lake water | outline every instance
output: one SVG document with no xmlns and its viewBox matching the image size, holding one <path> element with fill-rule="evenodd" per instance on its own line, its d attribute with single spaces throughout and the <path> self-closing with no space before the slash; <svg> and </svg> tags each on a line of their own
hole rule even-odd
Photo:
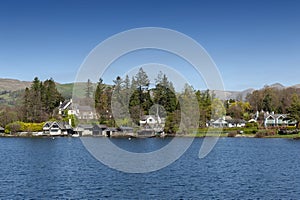
<svg viewBox="0 0 300 200">
<path fill-rule="evenodd" d="M 198 158 L 199 147 L 204 139 L 197 138 L 192 145 L 181 158 L 169 166 L 158 171 L 142 174 L 130 174 L 110 169 L 92 157 L 84 147 L 79 138 L 58 138 L 54 140 L 50 138 L 0 138 L 0 199 L 96 199 L 110 198 L 115 199 L 300 199 L 300 140 L 280 139 L 232 138 L 221 138 L 211 153 L 203 159 Z M 148 138 L 150 139 L 114 139 L 113 142 L 119 146 L 137 152 L 142 152 L 156 149 L 168 143 L 170 139 Z"/>
</svg>

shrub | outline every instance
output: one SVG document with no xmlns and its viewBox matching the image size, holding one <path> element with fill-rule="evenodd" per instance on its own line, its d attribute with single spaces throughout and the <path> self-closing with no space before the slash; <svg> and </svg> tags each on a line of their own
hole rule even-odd
<svg viewBox="0 0 300 200">
<path fill-rule="evenodd" d="M 256 122 L 248 122 L 245 124 L 245 128 L 258 128 L 259 124 Z"/>
<path fill-rule="evenodd" d="M 236 131 L 232 131 L 228 133 L 227 137 L 234 137 L 238 134 L 237 133 Z"/>
<path fill-rule="evenodd" d="M 14 122 L 7 124 L 5 127 L 5 132 L 8 133 L 15 133 L 21 131 L 21 122 Z"/>
<path fill-rule="evenodd" d="M 268 136 L 271 136 L 276 135 L 276 131 L 272 130 L 261 130 L 257 132 L 255 136 L 255 137 L 260 138 Z"/>
<path fill-rule="evenodd" d="M 299 132 L 299 130 L 297 129 L 279 129 L 278 132 L 279 135 L 283 135 L 298 134 Z"/>
<path fill-rule="evenodd" d="M 256 134 L 258 130 L 257 128 L 245 128 L 244 131 L 245 134 Z"/>
<path fill-rule="evenodd" d="M 5 128 L 6 133 L 10 133 L 23 132 L 35 132 L 42 131 L 44 123 L 27 123 L 16 121 L 18 122 L 13 122 L 7 125 Z"/>
</svg>

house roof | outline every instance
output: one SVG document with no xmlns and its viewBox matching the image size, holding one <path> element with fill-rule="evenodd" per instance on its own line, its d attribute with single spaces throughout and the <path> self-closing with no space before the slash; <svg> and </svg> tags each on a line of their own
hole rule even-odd
<svg viewBox="0 0 300 200">
<path fill-rule="evenodd" d="M 60 121 L 55 121 L 51 122 L 49 121 L 44 124 L 43 128 L 45 127 L 52 128 L 53 125 L 57 124 L 60 129 L 72 129 L 72 128 L 68 123 Z"/>
<path fill-rule="evenodd" d="M 63 109 L 64 110 L 68 108 L 66 107 L 69 107 L 71 103 L 71 100 L 68 100 L 64 101 L 61 105 L 60 103 L 59 109 Z"/>
<path fill-rule="evenodd" d="M 6 130 L 4 128 L 0 126 L 0 130 L 2 131 Z"/>
<path fill-rule="evenodd" d="M 67 127 L 65 127 L 63 122 L 58 122 L 54 121 L 51 125 L 50 128 L 52 128 L 56 123 L 58 125 L 60 129 L 64 129 Z"/>
<path fill-rule="evenodd" d="M 225 115 L 225 120 L 228 121 L 228 120 L 232 120 L 232 117 L 228 115 L 226 117 Z"/>
<path fill-rule="evenodd" d="M 224 124 L 227 124 L 227 121 L 226 121 L 221 118 L 218 119 L 213 122 L 213 124 L 222 124 L 220 123 Z"/>
<path fill-rule="evenodd" d="M 108 127 L 107 130 L 115 132 L 118 130 L 114 127 Z"/>
<path fill-rule="evenodd" d="M 249 123 L 254 122 L 258 122 L 254 119 L 251 119 L 247 122 L 251 122 Z"/>
<path fill-rule="evenodd" d="M 142 116 L 141 120 L 146 120 L 151 117 L 152 118 L 156 119 L 156 116 L 154 115 L 145 115 L 143 116 Z"/>
<path fill-rule="evenodd" d="M 246 123 L 246 121 L 242 119 L 233 119 L 229 120 L 225 120 L 229 123 Z"/>
<path fill-rule="evenodd" d="M 88 106 L 79 106 L 77 107 L 79 111 L 84 112 L 84 111 L 88 112 L 92 112 L 93 111 L 92 107 Z"/>
<path fill-rule="evenodd" d="M 45 123 L 43 127 L 50 127 L 53 122 L 54 121 L 49 121 L 45 122 Z"/>
<path fill-rule="evenodd" d="M 287 116 L 287 114 L 269 114 L 264 117 L 266 118 L 270 118 L 271 117 L 275 119 L 279 118 L 280 117 L 286 118 Z"/>
<path fill-rule="evenodd" d="M 96 124 L 92 127 L 95 129 L 107 129 L 107 126 L 105 125 L 99 124 L 101 125 Z"/>
<path fill-rule="evenodd" d="M 121 130 L 133 130 L 133 128 L 131 127 L 122 126 L 118 128 Z"/>
<path fill-rule="evenodd" d="M 91 124 L 79 124 L 78 127 L 85 129 L 92 129 L 93 127 L 93 125 Z"/>
<path fill-rule="evenodd" d="M 74 131 L 84 131 L 84 128 L 80 127 L 76 127 L 75 129 L 74 127 Z"/>
</svg>

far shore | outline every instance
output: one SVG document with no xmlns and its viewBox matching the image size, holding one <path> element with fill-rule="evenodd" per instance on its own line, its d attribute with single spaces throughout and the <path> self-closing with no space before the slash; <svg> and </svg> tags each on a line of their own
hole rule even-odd
<svg viewBox="0 0 300 200">
<path fill-rule="evenodd" d="M 259 137 L 255 134 L 241 134 L 231 135 L 227 133 L 220 133 L 222 134 L 214 133 L 207 133 L 209 134 L 202 133 L 198 133 L 196 134 L 167 134 L 163 137 L 159 136 L 153 137 L 156 138 L 177 137 L 183 137 L 181 138 L 188 137 L 200 138 L 211 137 L 217 137 L 244 138 L 268 138 L 268 139 L 273 138 L 277 138 L 296 139 L 300 139 L 300 133 L 296 134 L 284 135 L 279 135 L 279 134 L 268 136 Z M 71 135 L 60 136 L 42 135 L 36 135 L 33 133 L 27 132 L 29 133 L 18 134 L 20 133 L 8 134 L 0 133 L 0 137 L 5 138 L 54 138 L 67 137 L 71 138 L 75 137 Z M 135 136 L 129 135 L 115 135 L 117 136 L 112 136 L 108 138 L 138 138 L 136 139 L 142 138 L 146 138 L 144 137 Z M 79 136 L 82 137 L 104 137 L 106 136 L 98 135 L 90 135 L 86 136 Z"/>
</svg>

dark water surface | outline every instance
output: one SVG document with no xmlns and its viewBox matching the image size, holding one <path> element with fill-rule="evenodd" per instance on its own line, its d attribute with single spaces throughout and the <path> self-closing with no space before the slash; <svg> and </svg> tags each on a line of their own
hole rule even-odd
<svg viewBox="0 0 300 200">
<path fill-rule="evenodd" d="M 198 158 L 199 149 L 203 140 L 198 138 L 183 156 L 171 165 L 161 170 L 144 174 L 128 174 L 110 169 L 93 158 L 84 147 L 79 138 L 57 138 L 53 140 L 49 138 L 0 138 L 0 199 L 101 199 L 105 198 L 118 199 L 300 199 L 300 141 L 285 139 L 224 138 L 220 139 L 211 153 L 203 159 Z M 148 138 L 150 139 L 115 139 L 114 143 L 121 147 L 134 152 L 147 152 L 160 147 L 168 143 L 170 139 Z"/>
</svg>

